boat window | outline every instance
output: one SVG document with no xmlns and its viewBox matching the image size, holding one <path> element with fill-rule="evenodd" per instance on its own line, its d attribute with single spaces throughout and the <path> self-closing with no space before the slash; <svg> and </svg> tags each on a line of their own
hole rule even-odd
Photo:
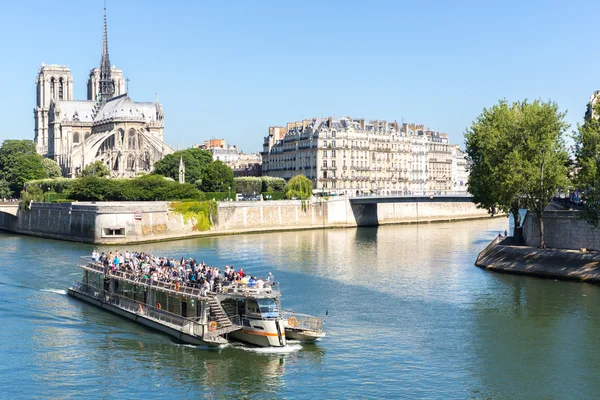
<svg viewBox="0 0 600 400">
<path fill-rule="evenodd" d="M 257 299 L 261 314 L 264 316 L 270 317 L 274 317 L 278 316 L 278 306 L 276 300 L 277 299 L 269 298 L 265 298 L 263 299 Z"/>
<path fill-rule="evenodd" d="M 168 296 L 168 305 L 167 310 L 172 313 L 179 315 L 181 315 L 181 302 L 179 297 L 173 296 Z"/>
<path fill-rule="evenodd" d="M 247 299 L 247 312 L 250 313 L 260 313 L 258 305 L 256 300 L 254 299 Z"/>
</svg>

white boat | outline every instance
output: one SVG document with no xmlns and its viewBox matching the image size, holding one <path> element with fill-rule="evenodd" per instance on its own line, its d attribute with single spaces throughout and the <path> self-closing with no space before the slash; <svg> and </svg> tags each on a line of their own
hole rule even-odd
<svg viewBox="0 0 600 400">
<path fill-rule="evenodd" d="M 290 312 L 280 313 L 280 292 L 278 283 L 269 283 L 261 288 L 249 288 L 245 285 L 231 284 L 220 289 L 218 293 L 212 292 L 202 292 L 199 288 L 142 278 L 126 272 L 118 271 L 113 272 L 91 257 L 80 257 L 79 267 L 83 269 L 83 278 L 67 290 L 69 295 L 170 335 L 183 342 L 193 344 L 219 345 L 227 343 L 231 339 L 265 347 L 281 347 L 286 345 L 286 338 L 311 341 L 326 335 L 322 331 L 322 319 Z"/>
</svg>

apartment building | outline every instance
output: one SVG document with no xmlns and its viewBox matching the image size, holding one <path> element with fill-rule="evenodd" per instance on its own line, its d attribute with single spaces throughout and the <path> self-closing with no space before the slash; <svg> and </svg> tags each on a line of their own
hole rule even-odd
<svg viewBox="0 0 600 400">
<path fill-rule="evenodd" d="M 343 192 L 351 194 L 374 193 L 385 195 L 414 194 L 442 194 L 452 191 L 452 147 L 448 142 L 448 135 L 425 129 L 423 125 L 403 124 L 378 120 L 353 119 L 349 117 L 336 119 L 330 117 L 288 123 L 286 127 L 271 127 L 263 142 L 262 163 L 263 176 L 281 177 L 287 180 L 300 173 L 311 179 L 316 192 Z"/>
</svg>

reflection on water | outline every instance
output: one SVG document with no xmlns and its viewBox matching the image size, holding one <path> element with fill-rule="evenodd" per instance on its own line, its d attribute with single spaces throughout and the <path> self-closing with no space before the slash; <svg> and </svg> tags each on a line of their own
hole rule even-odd
<svg viewBox="0 0 600 400">
<path fill-rule="evenodd" d="M 477 253 L 508 225 L 506 218 L 453 223 L 276 233 L 207 238 L 135 246 L 102 247 L 98 250 L 145 250 L 174 257 L 193 257 L 215 266 L 233 265 L 259 276 L 273 271 L 283 290 L 283 307 L 323 317 L 328 337 L 314 345 L 291 343 L 284 351 L 252 348 L 235 344 L 212 349 L 181 344 L 171 338 L 64 295 L 65 288 L 78 277 L 77 257 L 91 252 L 92 246 L 0 234 L 0 296 L 0 317 L 3 322 L 0 371 L 3 377 L 0 386 L 4 397 L 49 398 L 350 398 L 594 398 L 600 388 L 595 377 L 600 373 L 599 312 L 600 291 L 597 286 L 489 273 L 473 266 Z"/>
</svg>

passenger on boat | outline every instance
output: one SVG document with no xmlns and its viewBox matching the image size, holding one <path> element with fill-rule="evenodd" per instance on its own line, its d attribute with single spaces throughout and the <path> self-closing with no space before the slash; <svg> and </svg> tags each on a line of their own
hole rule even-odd
<svg viewBox="0 0 600 400">
<path fill-rule="evenodd" d="M 247 286 L 249 287 L 253 287 L 251 288 L 255 287 L 256 283 L 256 282 L 253 276 L 251 276 L 248 281 Z"/>
</svg>

